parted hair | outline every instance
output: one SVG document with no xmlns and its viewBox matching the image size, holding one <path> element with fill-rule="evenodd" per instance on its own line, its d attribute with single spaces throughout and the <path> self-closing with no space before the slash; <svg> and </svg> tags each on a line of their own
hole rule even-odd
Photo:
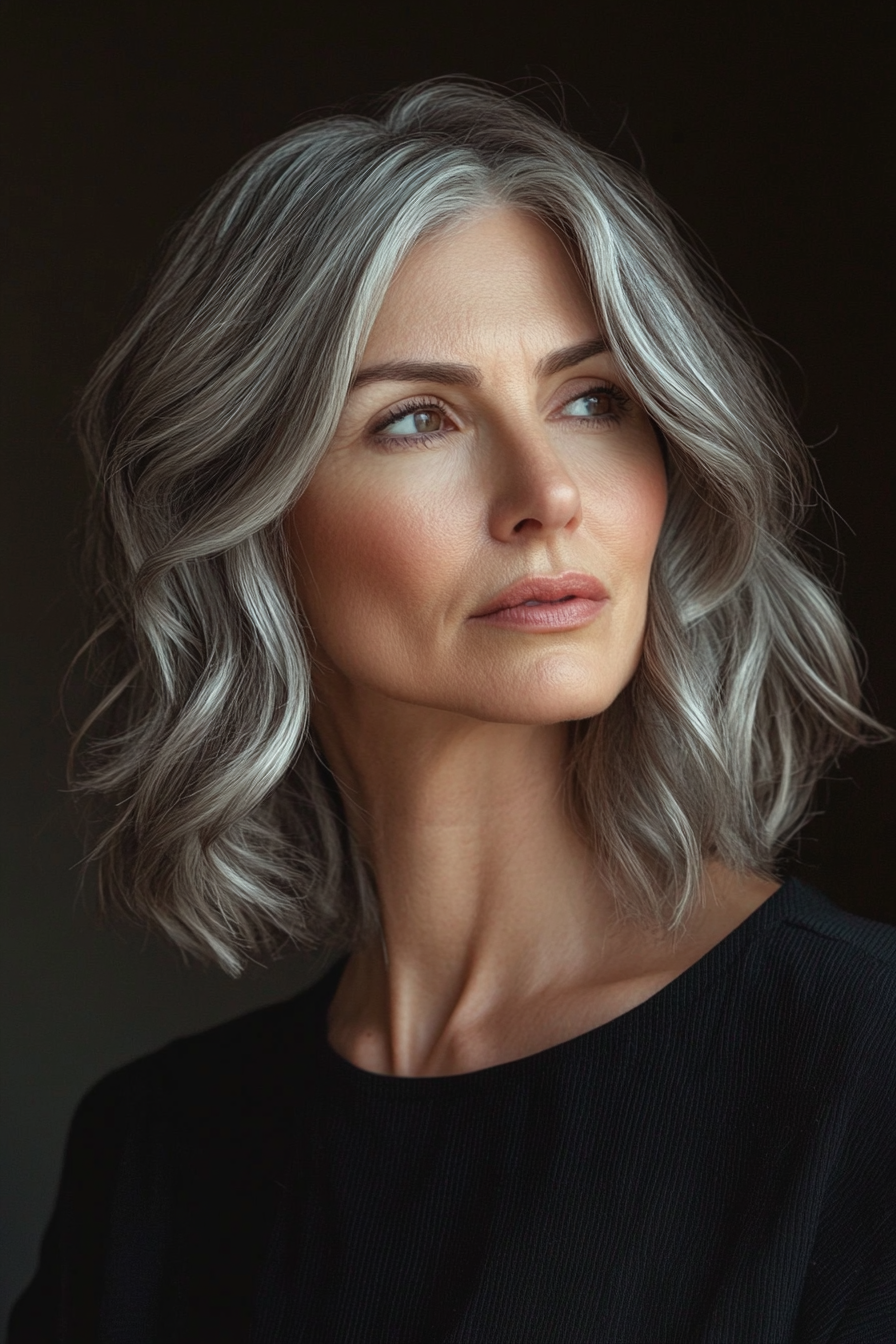
<svg viewBox="0 0 896 1344">
<path fill-rule="evenodd" d="M 605 713 L 570 725 L 567 777 L 569 813 L 611 881 L 622 915 L 667 928 L 679 927 L 700 897 L 702 869 L 711 856 L 739 871 L 772 873 L 776 856 L 801 823 L 820 773 L 840 752 L 878 731 L 861 707 L 855 652 L 838 606 L 799 546 L 810 490 L 808 459 L 757 342 L 642 176 L 515 96 L 474 80 L 441 79 L 394 94 L 378 117 L 336 114 L 289 131 L 240 161 L 172 235 L 134 316 L 100 363 L 81 399 L 77 425 L 95 489 L 87 523 L 87 582 L 98 606 L 95 631 L 84 646 L 95 700 L 71 747 L 70 787 L 92 805 L 89 858 L 96 861 L 100 906 L 129 912 L 163 930 L 180 948 L 238 973 L 245 961 L 286 947 L 356 949 L 379 934 L 376 884 L 346 825 L 337 790 L 313 738 L 308 645 L 292 584 L 283 521 L 328 446 L 381 300 L 400 262 L 424 235 L 501 204 L 530 212 L 558 233 L 579 268 L 617 365 L 666 442 L 670 500 L 652 571 L 643 656 L 632 680 Z"/>
</svg>

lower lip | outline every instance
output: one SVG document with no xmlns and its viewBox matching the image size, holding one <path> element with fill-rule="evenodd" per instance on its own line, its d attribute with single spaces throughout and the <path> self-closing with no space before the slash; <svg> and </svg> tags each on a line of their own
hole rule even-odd
<svg viewBox="0 0 896 1344">
<path fill-rule="evenodd" d="M 486 615 L 470 618 L 476 622 L 522 630 L 567 630 L 579 628 L 591 622 L 607 604 L 608 598 L 596 600 L 579 597 L 555 603 L 542 603 L 535 605 L 520 605 L 500 609 Z"/>
</svg>

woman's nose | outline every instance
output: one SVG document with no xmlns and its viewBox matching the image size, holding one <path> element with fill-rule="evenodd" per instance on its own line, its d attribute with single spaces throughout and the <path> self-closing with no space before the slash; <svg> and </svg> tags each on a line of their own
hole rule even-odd
<svg viewBox="0 0 896 1344">
<path fill-rule="evenodd" d="M 520 535 L 574 531 L 582 520 L 582 501 L 578 486 L 568 467 L 543 429 L 517 427 L 508 430 L 493 442 L 490 456 L 492 474 L 491 491 L 490 530 L 497 539 L 508 541 Z"/>
</svg>

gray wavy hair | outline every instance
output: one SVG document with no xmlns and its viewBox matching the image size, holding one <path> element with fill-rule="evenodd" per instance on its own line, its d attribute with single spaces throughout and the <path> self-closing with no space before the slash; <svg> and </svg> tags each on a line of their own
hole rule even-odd
<svg viewBox="0 0 896 1344">
<path fill-rule="evenodd" d="M 738 871 L 771 872 L 776 853 L 799 826 L 821 770 L 842 750 L 874 735 L 877 725 L 862 711 L 854 648 L 835 602 L 799 551 L 798 533 L 810 493 L 806 456 L 758 348 L 641 176 L 517 99 L 477 81 L 435 80 L 400 93 L 378 119 L 338 114 L 288 132 L 238 163 L 173 237 L 136 315 L 103 359 L 82 397 L 78 429 L 96 488 L 87 530 L 90 583 L 101 607 L 97 629 L 81 651 L 98 671 L 101 697 L 75 737 L 70 766 L 71 787 L 100 805 L 89 859 L 97 861 L 100 907 L 125 910 L 162 928 L 179 947 L 238 973 L 247 957 L 291 947 L 359 948 L 380 933 L 375 883 L 346 826 L 337 791 L 311 734 L 309 663 L 282 524 L 332 436 L 374 317 L 399 263 L 424 235 L 495 204 L 531 211 L 555 230 L 576 258 L 617 365 L 667 442 L 670 501 L 654 564 L 643 658 L 631 683 L 603 715 L 571 725 L 567 779 L 570 812 L 613 882 L 622 915 L 675 928 L 698 899 L 705 860 L 713 856 Z"/>
</svg>

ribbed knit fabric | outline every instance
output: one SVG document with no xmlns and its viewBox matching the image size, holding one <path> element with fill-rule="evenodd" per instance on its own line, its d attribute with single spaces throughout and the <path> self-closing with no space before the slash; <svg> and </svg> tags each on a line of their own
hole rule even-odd
<svg viewBox="0 0 896 1344">
<path fill-rule="evenodd" d="M 9 1343 L 164 1344 L 567 1344 L 896 1344 L 896 930 L 848 915 L 792 879 L 711 952 L 651 999 L 602 1027 L 526 1058 L 467 1074 L 428 1079 L 367 1074 L 337 1055 L 326 1041 L 326 1012 L 345 962 L 296 999 L 175 1044 L 110 1076 L 88 1094 L 73 1123 L 60 1195 L 37 1277 L 13 1314 Z"/>
</svg>

